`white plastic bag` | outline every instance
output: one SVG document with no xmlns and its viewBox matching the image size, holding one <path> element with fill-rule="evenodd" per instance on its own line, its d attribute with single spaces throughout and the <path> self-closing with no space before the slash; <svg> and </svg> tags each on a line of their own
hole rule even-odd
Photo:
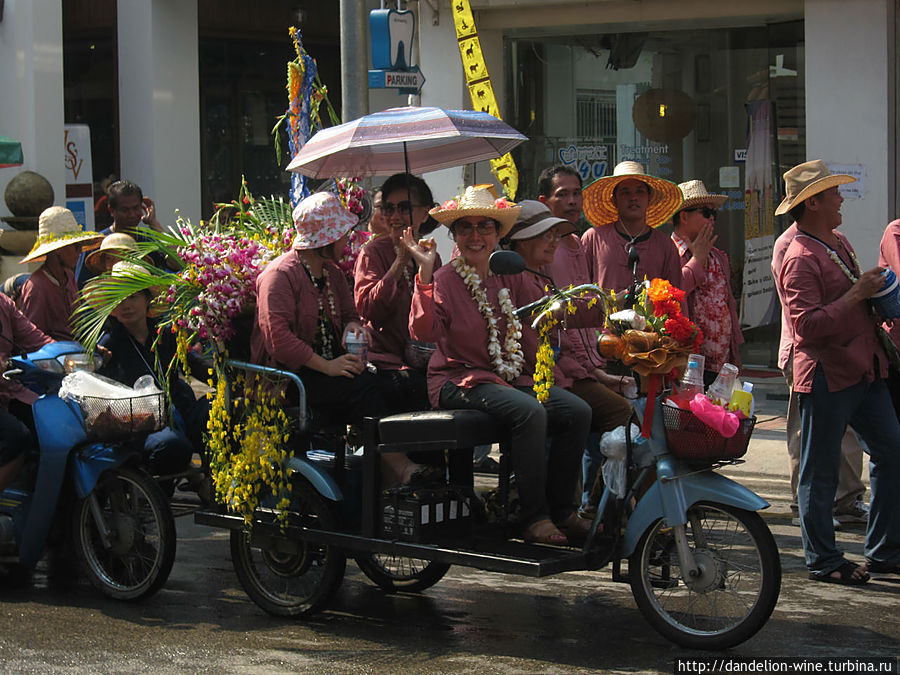
<svg viewBox="0 0 900 675">
<path fill-rule="evenodd" d="M 626 456 L 627 452 L 626 439 L 626 429 L 624 425 L 603 434 L 600 441 L 600 450 L 606 459 L 603 463 L 601 470 L 604 482 L 615 496 L 623 499 L 627 490 L 627 475 Z M 632 423 L 630 429 L 632 444 L 637 444 L 644 441 L 640 434 L 640 429 Z"/>
<path fill-rule="evenodd" d="M 135 390 L 109 378 L 86 371 L 77 371 L 68 375 L 63 379 L 59 391 L 60 398 L 78 400 L 86 396 L 118 400 L 132 398 L 136 395 Z"/>
</svg>

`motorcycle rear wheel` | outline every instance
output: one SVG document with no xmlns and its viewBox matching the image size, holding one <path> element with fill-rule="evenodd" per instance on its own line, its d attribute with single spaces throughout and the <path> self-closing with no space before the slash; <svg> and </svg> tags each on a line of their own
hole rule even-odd
<svg viewBox="0 0 900 675">
<path fill-rule="evenodd" d="M 450 568 L 448 564 L 419 559 L 375 553 L 360 554 L 354 558 L 361 571 L 371 580 L 386 592 L 419 592 L 431 587 L 440 581 Z"/>
<path fill-rule="evenodd" d="M 752 636 L 766 623 L 774 608 L 780 592 L 781 570 L 779 555 L 773 536 L 758 514 L 721 504 L 702 503 L 688 508 L 687 542 L 701 570 L 700 576 L 686 584 L 682 576 L 673 530 L 660 518 L 645 532 L 629 560 L 629 578 L 635 601 L 648 622 L 665 637 L 680 646 L 696 649 L 721 650 L 740 644 Z"/>
<path fill-rule="evenodd" d="M 335 546 L 316 544 L 285 536 L 264 534 L 245 530 L 232 530 L 230 539 L 232 563 L 241 585 L 253 601 L 269 614 L 286 617 L 304 617 L 319 611 L 336 593 L 344 575 L 346 563 L 345 554 Z M 292 487 L 290 524 L 316 529 L 335 530 L 338 520 L 335 507 L 324 499 L 306 480 L 298 479 Z"/>
<path fill-rule="evenodd" d="M 103 521 L 110 534 L 109 547 L 105 546 L 92 511 L 90 496 L 78 502 L 75 509 L 73 534 L 76 551 L 87 577 L 96 588 L 109 597 L 119 600 L 137 600 L 155 593 L 167 580 L 175 558 L 176 538 L 174 519 L 163 494 L 157 483 L 145 472 L 128 468 L 121 468 L 103 473 L 91 494 L 96 498 Z"/>
</svg>

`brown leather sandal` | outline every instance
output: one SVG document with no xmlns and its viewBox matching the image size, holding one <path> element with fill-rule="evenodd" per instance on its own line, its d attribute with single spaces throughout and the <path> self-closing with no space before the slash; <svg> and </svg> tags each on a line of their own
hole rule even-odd
<svg viewBox="0 0 900 675">
<path fill-rule="evenodd" d="M 522 536 L 525 542 L 532 543 L 537 543 L 553 545 L 566 545 L 568 541 L 567 537 L 548 518 L 534 522 L 523 531 Z"/>
</svg>

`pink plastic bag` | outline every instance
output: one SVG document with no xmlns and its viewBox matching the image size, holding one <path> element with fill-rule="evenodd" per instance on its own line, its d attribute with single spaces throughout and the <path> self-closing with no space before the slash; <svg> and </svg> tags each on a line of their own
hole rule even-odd
<svg viewBox="0 0 900 675">
<path fill-rule="evenodd" d="M 725 438 L 730 438 L 735 435 L 740 425 L 740 420 L 738 416 L 711 402 L 709 398 L 702 394 L 698 394 L 690 401 L 690 408 L 692 413 L 707 425 L 715 430 Z"/>
</svg>

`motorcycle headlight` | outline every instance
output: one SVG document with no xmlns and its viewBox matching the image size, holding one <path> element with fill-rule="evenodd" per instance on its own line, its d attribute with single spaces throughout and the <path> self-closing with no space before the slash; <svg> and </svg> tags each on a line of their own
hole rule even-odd
<svg viewBox="0 0 900 675">
<path fill-rule="evenodd" d="M 85 353 L 73 353 L 64 355 L 59 357 L 63 361 L 62 366 L 65 373 L 70 373 L 78 371 L 84 371 L 93 372 L 95 369 L 95 361 L 93 356 Z"/>
<path fill-rule="evenodd" d="M 66 372 L 62 363 L 56 359 L 39 359 L 34 361 L 35 365 L 43 370 L 53 373 L 62 374 Z"/>
</svg>

